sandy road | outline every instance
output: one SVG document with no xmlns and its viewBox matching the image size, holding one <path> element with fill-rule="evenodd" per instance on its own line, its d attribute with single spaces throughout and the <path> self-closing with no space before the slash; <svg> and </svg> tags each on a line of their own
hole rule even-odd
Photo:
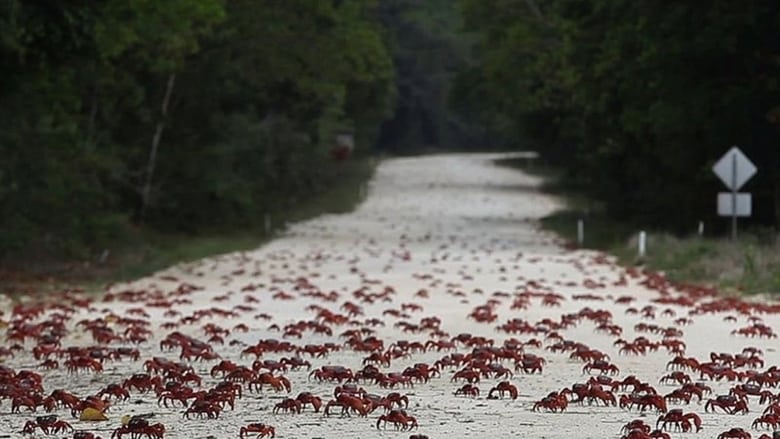
<svg viewBox="0 0 780 439">
<path fill-rule="evenodd" d="M 85 318 L 127 315 L 128 310 L 143 308 L 156 329 L 149 343 L 141 344 L 142 360 L 156 355 L 176 359 L 178 352 L 161 353 L 157 342 L 169 332 L 158 326 L 212 307 L 235 312 L 235 317 L 206 316 L 176 329 L 205 340 L 202 326 L 209 322 L 229 329 L 242 322 L 250 328 L 246 333 L 234 331 L 215 350 L 223 357 L 248 366 L 252 359 L 240 358 L 242 347 L 266 338 L 284 339 L 299 345 L 345 341 L 337 336 L 345 330 L 365 327 L 365 319 L 380 318 L 386 326 L 372 328 L 387 347 L 399 340 L 427 342 L 431 331 L 402 331 L 399 321 L 417 326 L 424 317 L 439 317 L 441 330 L 452 336 L 465 333 L 492 338 L 498 346 L 511 336 L 523 341 L 538 338 L 548 347 L 557 341 L 545 338 L 551 331 L 541 320 L 561 321 L 562 316 L 589 309 L 609 311 L 627 341 L 641 335 L 658 342 L 662 335 L 635 331 L 637 322 L 682 330 L 688 355 L 706 362 L 711 351 L 737 353 L 747 345 L 762 348 L 768 365 L 780 364 L 774 340 L 729 336 L 730 330 L 748 325 L 747 314 L 738 317 L 736 322 L 723 322 L 724 313 L 691 316 L 692 324 L 674 323 L 695 308 L 655 303 L 660 291 L 640 285 L 647 277 L 631 274 L 598 253 L 565 251 L 552 236 L 540 231 L 535 221 L 558 207 L 556 201 L 538 192 L 539 181 L 520 172 L 492 165 L 497 154 L 468 154 L 391 159 L 381 163 L 366 200 L 354 213 L 321 217 L 291 226 L 283 235 L 256 251 L 225 255 L 172 268 L 145 279 L 113 287 L 112 293 L 137 292 L 134 300 L 101 301 L 77 309 L 69 325 Z M 595 405 L 571 405 L 564 414 L 530 411 L 535 401 L 550 393 L 586 380 L 581 362 L 543 348 L 526 347 L 526 351 L 546 358 L 543 374 L 517 374 L 509 380 L 519 388 L 519 399 L 487 400 L 488 391 L 502 379 L 482 379 L 479 399 L 457 397 L 452 394 L 462 383 L 449 381 L 454 370 L 446 369 L 429 383 L 394 390 L 406 393 L 410 400 L 409 412 L 419 420 L 419 433 L 432 437 L 618 438 L 622 424 L 639 417 L 653 424 L 657 415 Z M 278 438 L 328 438 L 409 437 L 409 433 L 374 428 L 379 411 L 366 418 L 327 416 L 306 411 L 300 415 L 272 414 L 272 407 L 288 394 L 265 392 L 247 395 L 217 420 L 182 419 L 182 408 L 159 409 L 154 396 L 134 394 L 130 401 L 116 403 L 109 412 L 111 422 L 98 424 L 74 423 L 76 429 L 88 429 L 108 437 L 124 413 L 155 413 L 155 419 L 167 426 L 166 438 L 234 438 L 246 422 L 262 422 L 275 426 Z M 657 384 L 672 356 L 662 349 L 642 356 L 620 355 L 614 341 L 619 337 L 593 331 L 596 324 L 585 319 L 572 328 L 556 330 L 562 337 L 605 352 L 620 369 L 619 378 L 634 374 L 666 394 L 676 386 Z M 103 374 L 66 374 L 64 370 L 44 371 L 46 391 L 62 387 L 83 396 L 143 370 L 142 362 L 107 362 Z M 268 328 L 316 319 L 316 305 L 340 314 L 346 301 L 359 305 L 363 312 L 350 323 L 333 327 L 333 336 L 304 331 L 301 339 Z M 672 437 L 714 437 L 730 427 L 748 428 L 762 406 L 752 398 L 750 416 L 704 413 L 703 402 L 681 407 L 699 414 L 705 423 L 702 433 L 672 433 Z M 292 396 L 308 390 L 328 400 L 335 384 L 307 380 L 306 370 L 286 372 L 293 384 Z M 358 370 L 367 354 L 346 349 L 322 358 L 308 358 L 314 366 L 341 365 Z M 386 371 L 399 371 L 418 362 L 432 363 L 449 352 L 430 351 L 394 360 Z M 11 415 L 8 403 L 1 405 L 0 429 L 15 437 L 29 414 Z M 495 327 L 511 319 L 521 319 L 540 330 L 536 333 L 507 334 Z M 484 324 L 467 317 L 476 307 L 488 304 L 497 320 Z M 13 368 L 34 367 L 37 362 L 28 354 L 22 353 L 4 362 Z M 62 341 L 66 345 L 89 345 L 93 341 L 81 331 L 74 331 Z M 187 302 L 174 306 L 181 316 L 169 314 L 154 302 L 184 297 Z M 422 308 L 399 318 L 385 313 L 410 303 Z M 654 316 L 626 313 L 629 306 L 638 309 L 652 305 Z M 726 393 L 732 382 L 710 382 L 716 393 Z M 181 297 L 174 292 L 184 283 L 199 289 Z M 192 363 L 204 377 L 215 362 Z M 555 304 L 542 304 L 544 293 L 561 295 Z M 777 314 L 760 315 L 768 326 L 777 326 Z M 385 394 L 391 390 L 365 383 L 368 392 Z M 517 298 L 527 298 L 525 310 L 511 308 Z M 615 301 L 622 295 L 637 299 L 629 305 Z M 267 353 L 263 358 L 274 359 L 291 354 Z M 387 299 L 365 300 L 390 290 Z M 689 297 L 673 290 L 663 297 Z M 262 312 L 272 316 L 270 321 L 255 317 Z M 336 299 L 330 303 L 320 298 L 329 293 Z M 205 388 L 218 381 L 206 378 Z M 713 299 L 700 298 L 697 305 Z"/>
</svg>

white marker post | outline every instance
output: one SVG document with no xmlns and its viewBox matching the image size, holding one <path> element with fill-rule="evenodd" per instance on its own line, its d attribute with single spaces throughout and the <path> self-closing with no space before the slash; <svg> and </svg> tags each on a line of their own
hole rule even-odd
<svg viewBox="0 0 780 439">
<path fill-rule="evenodd" d="M 646 233 L 645 231 L 641 231 L 639 232 L 638 243 L 638 253 L 640 258 L 644 258 L 646 253 Z"/>
<path fill-rule="evenodd" d="M 272 224 L 271 222 L 271 218 L 270 214 L 266 213 L 264 217 L 264 227 L 265 233 L 266 235 L 270 234 Z"/>
<path fill-rule="evenodd" d="M 699 236 L 703 236 L 704 230 L 704 223 L 703 221 L 699 221 L 698 226 L 698 234 Z"/>
<path fill-rule="evenodd" d="M 577 224 L 577 238 L 578 246 L 582 248 L 584 241 L 584 222 L 582 219 L 578 219 Z"/>
</svg>

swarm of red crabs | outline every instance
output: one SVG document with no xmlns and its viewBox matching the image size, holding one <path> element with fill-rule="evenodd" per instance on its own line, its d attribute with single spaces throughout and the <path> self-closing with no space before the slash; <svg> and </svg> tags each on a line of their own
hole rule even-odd
<svg viewBox="0 0 780 439">
<path fill-rule="evenodd" d="M 0 401 L 6 399 L 23 435 L 69 435 L 75 439 L 94 439 L 98 436 L 86 430 L 73 431 L 72 422 L 88 409 L 113 419 L 111 439 L 162 439 L 174 429 L 166 418 L 193 425 L 230 416 L 239 406 L 257 416 L 232 433 L 241 438 L 304 435 L 288 419 L 292 417 L 316 417 L 326 424 L 334 417 L 353 417 L 362 428 L 396 431 L 419 438 L 431 420 L 424 407 L 438 403 L 418 396 L 417 388 L 450 389 L 440 393 L 465 403 L 477 398 L 496 407 L 512 406 L 532 416 L 562 416 L 573 406 L 623 413 L 627 422 L 613 436 L 628 439 L 665 438 L 677 433 L 729 439 L 768 438 L 780 427 L 780 366 L 767 363 L 763 347 L 777 336 L 764 320 L 780 311 L 780 306 L 717 295 L 712 289 L 672 283 L 659 274 L 628 268 L 612 283 L 588 279 L 579 294 L 562 294 L 531 280 L 512 291 L 466 293 L 453 284 L 444 292 L 455 300 L 475 299 L 478 303 L 464 317 L 485 331 L 449 333 L 457 324 L 426 313 L 425 302 L 433 293 L 424 288 L 414 293 L 414 301 L 401 299 L 393 287 L 363 276 L 361 287 L 348 294 L 317 287 L 316 278 L 298 277 L 262 281 L 262 273 L 253 276 L 247 269 L 231 272 L 225 279 L 258 279 L 234 286 L 233 291 L 212 298 L 210 306 L 195 307 L 192 298 L 206 293 L 198 286 L 168 276 L 158 279 L 170 287 L 115 291 L 98 300 L 73 291 L 62 292 L 60 301 L 17 305 L 4 316 L 6 344 L 0 348 Z M 690 355 L 684 331 L 702 317 L 721 317 L 725 337 L 741 337 L 745 342 L 741 351 Z M 263 310 L 263 302 L 310 301 L 300 319 L 286 322 Z M 609 290 L 631 281 L 659 293 L 654 301 L 641 305 L 631 296 L 613 296 Z M 664 357 L 655 374 L 635 374 L 630 364 L 638 357 Z M 153 401 L 150 416 L 133 416 L 120 425 L 119 418 L 132 410 L 131 400 Z M 558 373 L 573 378 L 563 387 L 541 389 L 541 375 Z M 51 387 L 52 377 L 66 375 L 83 390 Z M 585 342 L 568 336 L 572 329 L 590 326 L 594 335 Z M 524 317 L 532 306 L 545 310 L 549 317 L 531 321 Z M 430 281 L 434 275 L 415 274 L 415 278 Z M 640 413 L 657 415 L 630 420 Z"/>
</svg>

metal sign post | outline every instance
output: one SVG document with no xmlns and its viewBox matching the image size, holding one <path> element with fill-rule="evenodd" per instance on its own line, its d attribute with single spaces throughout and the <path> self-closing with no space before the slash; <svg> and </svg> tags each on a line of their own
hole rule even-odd
<svg viewBox="0 0 780 439">
<path fill-rule="evenodd" d="M 713 171 L 731 191 L 730 193 L 718 193 L 718 215 L 731 217 L 731 240 L 737 240 L 737 220 L 739 216 L 747 217 L 751 216 L 751 193 L 739 193 L 738 190 L 756 173 L 757 169 L 738 147 L 734 146 L 712 167 Z"/>
<path fill-rule="evenodd" d="M 737 155 L 732 153 L 732 182 L 731 187 L 732 191 L 732 195 L 731 226 L 731 239 L 736 241 L 737 237 L 737 214 L 736 210 L 737 200 L 737 191 L 736 187 L 737 179 Z"/>
</svg>

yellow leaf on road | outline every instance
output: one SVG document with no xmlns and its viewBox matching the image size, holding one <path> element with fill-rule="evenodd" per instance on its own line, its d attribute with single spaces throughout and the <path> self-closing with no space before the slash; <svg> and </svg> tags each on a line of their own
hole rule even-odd
<svg viewBox="0 0 780 439">
<path fill-rule="evenodd" d="M 87 408 L 83 410 L 79 418 L 80 421 L 104 421 L 108 420 L 104 413 L 96 409 L 92 408 Z"/>
</svg>

